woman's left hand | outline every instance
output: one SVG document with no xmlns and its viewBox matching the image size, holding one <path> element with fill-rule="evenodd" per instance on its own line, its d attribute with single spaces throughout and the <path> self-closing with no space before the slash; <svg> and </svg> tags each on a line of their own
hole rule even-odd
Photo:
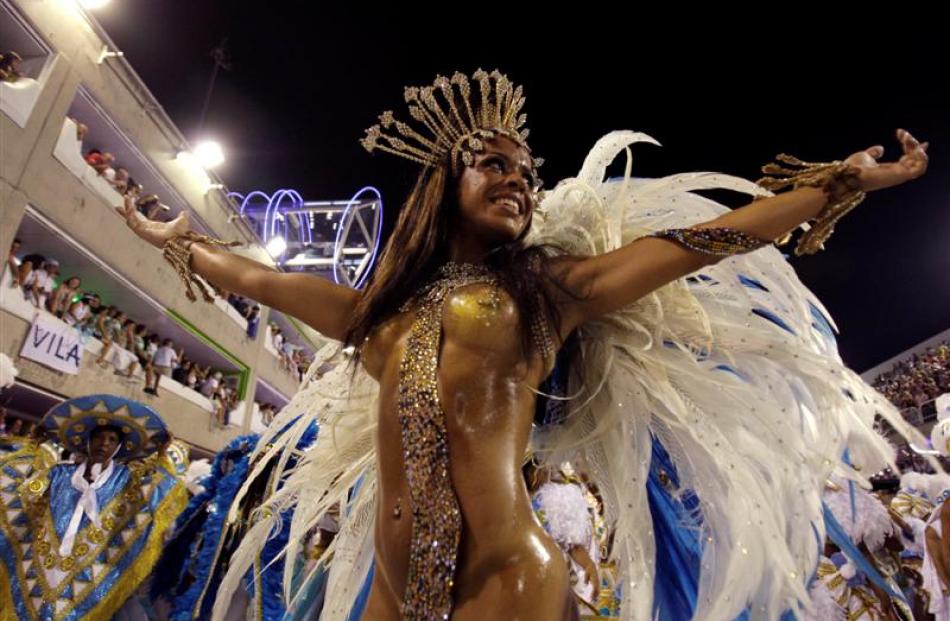
<svg viewBox="0 0 950 621">
<path fill-rule="evenodd" d="M 863 191 L 868 192 L 899 185 L 920 177 L 926 172 L 928 164 L 927 150 L 929 143 L 920 143 L 907 130 L 897 129 L 897 138 L 901 144 L 903 153 L 899 160 L 892 162 L 881 162 L 877 161 L 884 155 L 884 147 L 878 145 L 853 154 L 843 161 L 858 169 L 858 177 Z"/>
</svg>

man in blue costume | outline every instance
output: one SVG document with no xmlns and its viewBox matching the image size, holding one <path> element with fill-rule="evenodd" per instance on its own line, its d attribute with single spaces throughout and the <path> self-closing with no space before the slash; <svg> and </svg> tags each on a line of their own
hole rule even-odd
<svg viewBox="0 0 950 621">
<path fill-rule="evenodd" d="M 164 535 L 187 502 L 187 494 L 164 450 L 170 438 L 164 424 L 155 412 L 140 403 L 110 395 L 94 395 L 67 400 L 48 411 L 41 426 L 78 457 L 74 462 L 60 462 L 50 466 L 35 443 L 30 442 L 0 458 L 0 620 L 88 621 L 111 618 L 149 575 L 162 549 Z"/>
</svg>

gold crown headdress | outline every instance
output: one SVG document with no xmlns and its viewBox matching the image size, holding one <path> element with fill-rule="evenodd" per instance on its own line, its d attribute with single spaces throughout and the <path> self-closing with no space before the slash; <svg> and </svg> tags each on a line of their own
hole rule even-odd
<svg viewBox="0 0 950 621">
<path fill-rule="evenodd" d="M 467 75 L 457 72 L 449 79 L 443 76 L 437 76 L 432 86 L 405 88 L 404 95 L 411 117 L 425 127 L 417 129 L 395 119 L 391 111 L 383 112 L 379 117 L 380 123 L 369 128 L 360 143 L 370 152 L 378 149 L 427 166 L 439 166 L 449 157 L 454 175 L 459 174 L 462 165 L 469 166 L 474 162 L 474 154 L 484 152 L 486 141 L 499 136 L 504 136 L 530 152 L 526 142 L 530 130 L 523 129 L 527 114 L 520 113 L 525 101 L 522 87 L 513 85 L 507 77 L 496 70 L 489 74 L 479 68 L 471 78 L 477 83 L 480 97 L 477 102 L 473 101 L 471 84 Z M 538 168 L 544 161 L 539 158 L 532 158 L 533 167 Z"/>
</svg>

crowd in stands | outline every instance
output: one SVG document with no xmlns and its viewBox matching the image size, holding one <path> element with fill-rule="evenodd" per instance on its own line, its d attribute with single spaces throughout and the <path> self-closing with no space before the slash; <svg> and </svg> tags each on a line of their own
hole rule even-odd
<svg viewBox="0 0 950 621">
<path fill-rule="evenodd" d="M 272 344 L 279 355 L 282 367 L 292 374 L 297 381 L 301 381 L 306 373 L 312 361 L 313 357 L 309 355 L 299 346 L 294 344 L 287 340 L 280 327 L 275 323 L 271 323 L 269 327 Z"/>
<path fill-rule="evenodd" d="M 149 219 L 163 219 L 162 214 L 170 211 L 169 207 L 161 203 L 160 197 L 156 194 L 146 193 L 141 184 L 137 183 L 123 164 L 117 163 L 113 154 L 98 148 L 89 148 L 83 155 L 85 162 L 112 186 L 122 196 L 132 198 L 139 212 Z M 0 54 L 0 81 L 14 83 L 25 77 L 19 68 L 23 58 L 15 51 L 8 51 Z M 76 118 L 72 119 L 76 126 L 77 140 L 83 142 L 88 132 L 88 126 Z"/>
<path fill-rule="evenodd" d="M 270 339 L 274 349 L 278 354 L 282 367 L 298 381 L 302 380 L 313 358 L 301 347 L 290 342 L 285 336 L 281 328 L 276 323 L 272 322 L 268 325 Z M 248 335 L 251 339 L 256 337 L 260 320 L 261 312 L 260 306 L 252 300 L 236 294 L 229 294 L 227 298 L 229 304 L 248 321 Z"/>
<path fill-rule="evenodd" d="M 139 370 L 145 375 L 143 392 L 158 397 L 160 377 L 165 376 L 207 397 L 215 405 L 215 419 L 222 424 L 227 424 L 227 414 L 237 405 L 238 394 L 233 377 L 225 378 L 223 371 L 200 365 L 186 356 L 185 352 L 170 339 L 149 331 L 145 324 L 138 322 L 116 306 L 104 304 L 97 293 L 83 289 L 81 279 L 73 274 L 63 277 L 58 260 L 35 253 L 22 252 L 22 241 L 15 238 L 8 253 L 7 266 L 12 276 L 11 286 L 22 291 L 25 299 L 39 309 L 44 309 L 89 337 L 102 341 L 102 347 L 95 362 L 104 368 L 115 367 L 114 374 L 135 382 L 139 381 Z"/>
<path fill-rule="evenodd" d="M 922 407 L 944 393 L 950 392 L 950 341 L 929 348 L 923 353 L 914 355 L 911 359 L 897 363 L 891 370 L 883 373 L 874 380 L 873 386 L 890 400 L 898 408 Z"/>
<path fill-rule="evenodd" d="M 137 182 L 130 174 L 127 168 L 116 162 L 115 157 L 112 153 L 95 148 L 90 148 L 84 155 L 84 160 L 97 174 L 108 182 L 117 193 L 134 201 L 138 211 L 147 218 L 154 220 L 164 219 L 163 215 L 170 211 L 169 207 L 161 202 L 160 196 L 153 193 L 146 193 L 142 185 Z M 77 129 L 77 139 L 82 141 L 87 131 L 87 126 L 74 118 Z"/>
</svg>

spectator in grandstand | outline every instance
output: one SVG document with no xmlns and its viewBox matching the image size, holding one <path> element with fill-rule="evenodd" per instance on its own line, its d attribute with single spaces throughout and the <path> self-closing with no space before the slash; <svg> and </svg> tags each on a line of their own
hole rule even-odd
<svg viewBox="0 0 950 621">
<path fill-rule="evenodd" d="M 20 238 L 15 238 L 12 243 L 8 255 L 7 266 L 10 272 L 12 280 L 11 286 L 16 287 L 20 285 L 18 279 L 19 273 L 20 260 L 17 256 L 22 245 Z"/>
<path fill-rule="evenodd" d="M 193 362 L 182 354 L 178 364 L 173 368 L 171 376 L 173 380 L 184 386 L 188 386 L 188 377 L 192 368 Z"/>
<path fill-rule="evenodd" d="M 169 208 L 161 203 L 157 194 L 149 194 L 139 198 L 136 202 L 137 209 L 145 217 L 152 220 L 156 219 L 157 215 L 163 210 L 167 211 Z"/>
<path fill-rule="evenodd" d="M 255 339 L 258 331 L 261 310 L 259 305 L 256 304 L 248 310 L 246 317 L 248 326 L 246 331 L 247 335 L 250 339 Z"/>
<path fill-rule="evenodd" d="M 134 178 L 130 177 L 127 183 L 127 188 L 124 195 L 130 197 L 133 201 L 137 201 L 143 192 L 143 187 L 134 180 Z"/>
<path fill-rule="evenodd" d="M 227 297 L 228 303 L 243 316 L 246 317 L 249 307 L 248 300 L 242 296 L 231 293 Z"/>
<path fill-rule="evenodd" d="M 14 83 L 23 76 L 18 67 L 22 61 L 22 57 L 15 51 L 8 51 L 0 55 L 0 80 L 10 83 Z"/>
<path fill-rule="evenodd" d="M 201 384 L 199 392 L 210 399 L 218 389 L 223 375 L 220 371 L 216 371 L 211 376 L 206 378 Z"/>
<path fill-rule="evenodd" d="M 186 386 L 194 390 L 199 390 L 201 384 L 208 375 L 210 371 L 209 367 L 202 368 L 199 364 L 193 362 L 187 376 Z"/>
<path fill-rule="evenodd" d="M 126 168 L 118 167 L 115 171 L 114 177 L 109 180 L 114 189 L 119 193 L 124 195 L 127 190 L 130 177 Z"/>
<path fill-rule="evenodd" d="M 114 155 L 108 152 L 102 152 L 96 149 L 92 149 L 87 154 L 85 160 L 90 166 L 96 170 L 97 174 L 104 177 L 108 180 L 114 179 L 115 171 L 112 166 L 114 162 Z"/>
<path fill-rule="evenodd" d="M 102 304 L 99 294 L 94 293 L 86 293 L 83 297 L 83 301 L 85 302 L 88 312 L 82 327 L 87 333 L 95 335 L 99 317 L 108 307 Z"/>
<path fill-rule="evenodd" d="M 73 117 L 66 117 L 72 121 L 76 127 L 76 139 L 81 143 L 85 138 L 88 132 L 88 126 L 77 119 Z"/>
<path fill-rule="evenodd" d="M 270 327 L 272 343 L 274 347 L 278 353 L 282 351 L 284 341 L 284 337 L 280 328 L 276 323 L 271 323 Z"/>
<path fill-rule="evenodd" d="M 48 300 L 55 286 L 55 279 L 59 274 L 59 263 L 54 259 L 46 258 L 40 265 L 39 269 L 31 269 L 23 281 L 23 288 L 25 297 L 37 308 L 45 308 Z"/>
<path fill-rule="evenodd" d="M 143 324 L 137 324 L 131 320 L 127 320 L 123 327 L 124 331 L 124 341 L 123 348 L 130 352 L 135 356 L 136 360 L 130 363 L 128 369 L 123 372 L 119 371 L 116 372 L 130 379 L 134 377 L 136 370 L 140 367 L 147 372 L 151 365 L 150 357 L 147 352 L 146 333 L 147 327 Z"/>
<path fill-rule="evenodd" d="M 70 276 L 62 281 L 55 289 L 47 302 L 47 310 L 61 319 L 72 303 L 74 298 L 79 295 L 79 288 L 81 285 L 81 279 L 77 276 Z"/>
<path fill-rule="evenodd" d="M 85 296 L 79 295 L 72 298 L 66 309 L 62 314 L 61 319 L 70 326 L 81 328 L 89 315 L 89 307 Z"/>
<path fill-rule="evenodd" d="M 32 270 L 42 268 L 47 259 L 43 254 L 31 253 L 22 257 L 19 261 L 19 265 L 16 273 L 17 277 L 16 286 L 21 287 Z"/>
<path fill-rule="evenodd" d="M 176 351 L 171 338 L 167 338 L 162 341 L 160 346 L 156 349 L 152 357 L 152 372 L 148 378 L 144 391 L 154 396 L 158 396 L 158 385 L 162 376 L 172 377 L 172 369 L 177 365 L 183 354 L 181 350 Z M 151 379 L 151 384 L 147 382 Z"/>
<path fill-rule="evenodd" d="M 117 308 L 109 306 L 107 310 L 98 316 L 95 331 L 98 337 L 102 340 L 103 346 L 98 357 L 96 362 L 101 366 L 107 366 L 110 352 L 113 344 L 118 342 L 122 336 L 123 325 L 126 320 L 125 314 Z"/>
</svg>

